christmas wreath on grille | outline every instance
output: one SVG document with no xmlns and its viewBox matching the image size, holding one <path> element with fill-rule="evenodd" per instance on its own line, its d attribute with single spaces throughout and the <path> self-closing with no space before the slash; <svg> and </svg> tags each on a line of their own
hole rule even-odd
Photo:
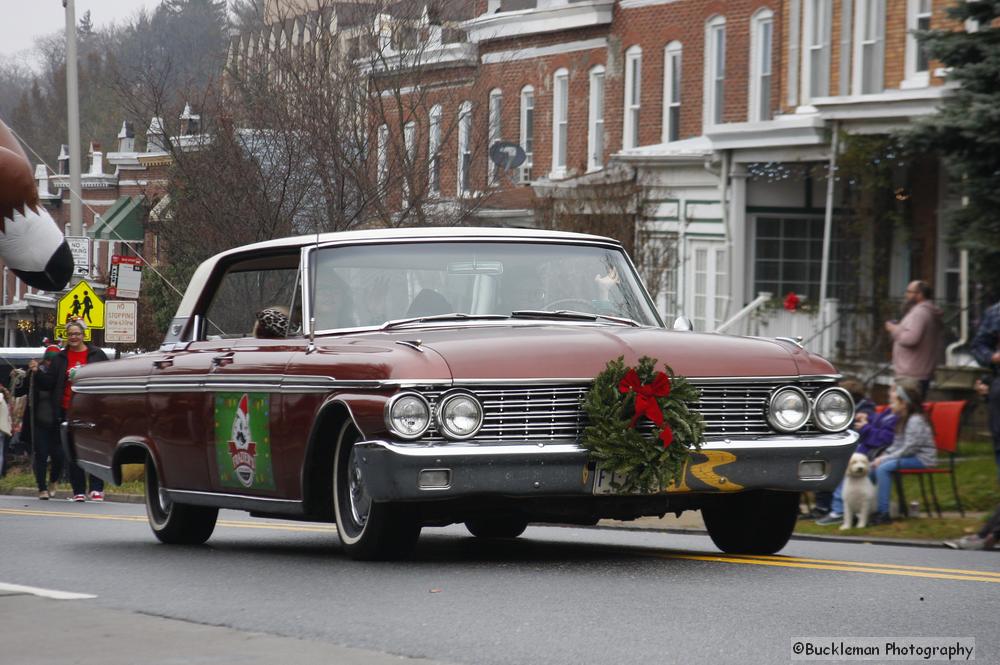
<svg viewBox="0 0 1000 665">
<path fill-rule="evenodd" d="M 596 378 L 582 404 L 590 422 L 584 431 L 582 445 L 599 466 L 623 477 L 622 481 L 612 480 L 612 488 L 623 493 L 646 493 L 659 491 L 680 478 L 691 450 L 700 448 L 704 427 L 702 416 L 690 408 L 699 401 L 700 391 L 684 377 L 675 375 L 669 366 L 664 365 L 666 372 L 656 370 L 658 360 L 643 356 L 635 367 L 626 367 L 622 356 L 610 362 Z"/>
</svg>

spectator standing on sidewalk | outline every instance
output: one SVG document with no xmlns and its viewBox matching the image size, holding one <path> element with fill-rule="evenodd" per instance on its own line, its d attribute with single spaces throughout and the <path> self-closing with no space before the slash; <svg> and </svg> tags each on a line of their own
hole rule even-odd
<svg viewBox="0 0 1000 665">
<path fill-rule="evenodd" d="M 72 381 L 77 369 L 88 364 L 107 360 L 105 353 L 98 347 L 84 341 L 85 326 L 79 321 L 71 321 L 66 324 L 66 345 L 53 359 L 50 367 L 51 371 L 42 382 L 43 389 L 51 389 L 56 424 L 64 421 L 72 399 Z M 73 493 L 72 500 L 81 503 L 87 499 L 87 480 L 89 476 L 90 488 L 89 498 L 93 501 L 104 501 L 104 483 L 102 479 L 84 472 L 78 465 L 69 463 L 69 474 Z"/>
<path fill-rule="evenodd" d="M 43 389 L 43 383 L 54 386 L 54 379 L 45 380 L 45 376 L 50 374 L 52 362 L 60 352 L 59 346 L 52 345 L 47 347 L 41 363 L 34 359 L 29 362 L 28 369 L 30 373 L 27 379 L 22 381 L 16 392 L 17 396 L 28 395 L 28 408 L 25 414 L 25 420 L 29 422 L 29 430 L 32 441 L 33 465 L 39 500 L 48 500 L 52 495 L 49 485 L 57 483 L 63 472 L 63 456 L 59 436 L 58 425 L 55 419 L 57 410 L 53 402 L 51 389 Z"/>
<path fill-rule="evenodd" d="M 971 350 L 977 362 L 982 366 L 990 370 L 992 377 L 987 393 L 987 402 L 989 418 L 989 426 L 997 465 L 998 481 L 1000 481 L 1000 300 L 986 310 L 971 344 Z"/>
<path fill-rule="evenodd" d="M 905 296 L 904 315 L 900 322 L 886 321 L 885 328 L 892 338 L 892 365 L 895 378 L 910 378 L 919 382 L 922 394 L 927 395 L 943 343 L 943 326 L 941 310 L 932 303 L 933 291 L 927 282 L 916 280 L 908 285 Z"/>
</svg>

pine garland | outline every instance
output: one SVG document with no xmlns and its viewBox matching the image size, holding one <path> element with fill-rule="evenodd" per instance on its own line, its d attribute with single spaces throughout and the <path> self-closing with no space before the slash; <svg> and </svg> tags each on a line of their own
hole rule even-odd
<svg viewBox="0 0 1000 665">
<path fill-rule="evenodd" d="M 664 426 L 659 428 L 654 422 L 651 433 L 645 435 L 639 426 L 650 422 L 646 417 L 635 418 L 636 391 L 622 392 L 620 386 L 632 368 L 626 367 L 621 356 L 608 363 L 584 398 L 583 407 L 590 421 L 583 434 L 582 445 L 598 465 L 606 470 L 625 475 L 623 482 L 612 481 L 612 487 L 620 493 L 654 493 L 679 480 L 692 449 L 700 450 L 704 429 L 702 416 L 690 408 L 700 398 L 700 391 L 683 377 L 675 375 L 669 365 L 664 365 L 669 382 L 669 395 L 654 397 L 663 416 Z M 657 360 L 643 355 L 634 369 L 644 387 L 657 380 Z"/>
</svg>

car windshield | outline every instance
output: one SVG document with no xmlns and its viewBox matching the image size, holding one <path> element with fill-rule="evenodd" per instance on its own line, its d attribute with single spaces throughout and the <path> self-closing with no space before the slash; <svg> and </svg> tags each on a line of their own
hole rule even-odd
<svg viewBox="0 0 1000 665">
<path fill-rule="evenodd" d="M 315 307 L 316 330 L 382 326 L 386 322 L 459 313 L 473 317 L 506 316 L 531 310 L 582 312 L 600 317 L 618 317 L 649 326 L 660 325 L 632 268 L 622 251 L 602 246 L 519 242 L 440 242 L 392 243 L 321 248 L 315 253 Z"/>
</svg>

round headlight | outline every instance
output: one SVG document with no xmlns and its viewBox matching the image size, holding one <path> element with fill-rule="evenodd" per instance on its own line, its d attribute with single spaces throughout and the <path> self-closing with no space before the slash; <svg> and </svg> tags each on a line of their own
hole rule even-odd
<svg viewBox="0 0 1000 665">
<path fill-rule="evenodd" d="M 768 421 L 776 429 L 781 432 L 792 432 L 801 428 L 808 420 L 810 413 L 809 401 L 804 392 L 797 388 L 786 387 L 776 391 L 771 397 L 768 406 Z"/>
<path fill-rule="evenodd" d="M 415 439 L 423 435 L 430 425 L 431 417 L 431 411 L 427 401 L 423 396 L 415 393 L 401 393 L 392 397 L 387 404 L 386 411 L 386 423 L 389 430 L 396 435 L 405 439 Z"/>
<path fill-rule="evenodd" d="M 455 393 L 445 396 L 440 402 L 438 408 L 438 426 L 442 433 L 449 438 L 456 439 L 466 439 L 476 435 L 483 423 L 483 410 L 476 397 L 468 393 Z"/>
<path fill-rule="evenodd" d="M 813 418 L 818 428 L 827 432 L 839 432 L 848 428 L 853 421 L 854 413 L 854 405 L 853 400 L 848 392 L 842 388 L 829 388 L 818 395 L 814 401 Z"/>
</svg>

